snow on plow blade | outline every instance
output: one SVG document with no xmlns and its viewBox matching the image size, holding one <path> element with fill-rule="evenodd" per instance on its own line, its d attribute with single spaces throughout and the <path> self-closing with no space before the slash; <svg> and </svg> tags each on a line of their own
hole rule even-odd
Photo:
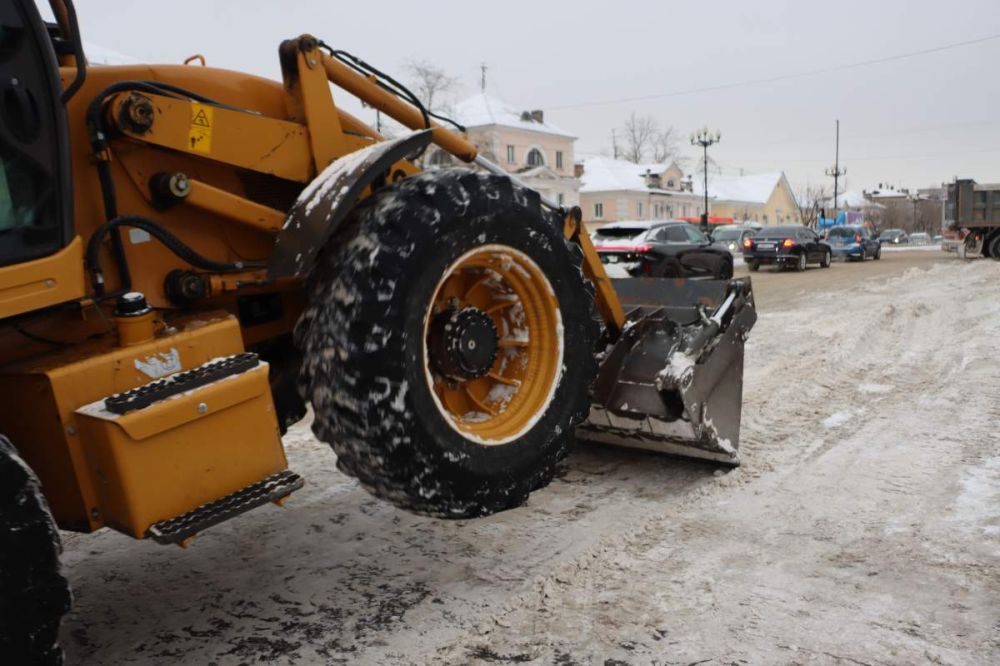
<svg viewBox="0 0 1000 666">
<path fill-rule="evenodd" d="M 577 436 L 582 439 L 710 460 L 734 466 L 740 463 L 738 450 L 742 400 L 744 342 L 756 319 L 750 279 L 699 281 L 660 278 L 614 279 L 613 284 L 628 315 L 622 336 L 602 356 L 589 418 L 577 428 Z"/>
</svg>

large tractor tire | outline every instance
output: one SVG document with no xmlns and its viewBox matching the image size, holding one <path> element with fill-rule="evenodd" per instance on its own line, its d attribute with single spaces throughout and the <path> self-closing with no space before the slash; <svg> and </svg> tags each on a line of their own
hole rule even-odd
<svg viewBox="0 0 1000 666">
<path fill-rule="evenodd" d="M 0 436 L 0 656 L 0 662 L 14 664 L 61 664 L 64 658 L 57 642 L 60 620 L 70 607 L 71 598 L 67 580 L 61 575 L 59 560 L 61 545 L 58 532 L 37 478 L 6 437 Z"/>
<path fill-rule="evenodd" d="M 309 306 L 295 330 L 303 360 L 300 388 L 315 410 L 314 433 L 337 452 L 339 469 L 357 478 L 372 494 L 417 513 L 455 519 L 486 515 L 522 505 L 532 490 L 546 485 L 573 442 L 575 426 L 588 414 L 590 386 L 596 374 L 595 347 L 600 328 L 596 320 L 592 285 L 582 276 L 580 249 L 563 238 L 563 219 L 541 207 L 538 194 L 515 185 L 507 178 L 459 170 L 422 173 L 379 191 L 358 206 L 320 259 L 309 280 Z"/>
<path fill-rule="evenodd" d="M 988 239 L 986 243 L 984 243 L 984 255 L 989 257 L 997 261 L 1000 261 L 1000 231 L 995 231 Z"/>
</svg>

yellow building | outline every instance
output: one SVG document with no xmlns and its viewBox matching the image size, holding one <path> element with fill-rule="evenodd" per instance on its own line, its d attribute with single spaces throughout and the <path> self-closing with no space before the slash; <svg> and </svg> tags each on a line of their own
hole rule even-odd
<svg viewBox="0 0 1000 666">
<path fill-rule="evenodd" d="M 768 173 L 736 176 L 709 174 L 709 209 L 712 216 L 724 218 L 733 218 L 736 223 L 749 222 L 765 225 L 802 224 L 802 219 L 795 196 L 783 172 Z M 702 199 L 697 212 L 699 216 L 703 211 L 704 188 L 695 176 L 694 193 Z"/>
</svg>

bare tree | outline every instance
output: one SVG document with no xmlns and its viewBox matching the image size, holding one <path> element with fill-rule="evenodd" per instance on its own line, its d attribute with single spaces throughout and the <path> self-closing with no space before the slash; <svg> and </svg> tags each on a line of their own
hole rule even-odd
<svg viewBox="0 0 1000 666">
<path fill-rule="evenodd" d="M 626 160 L 637 164 L 641 162 L 649 151 L 654 148 L 657 137 L 660 133 L 659 125 L 654 118 L 647 115 L 639 116 L 633 111 L 624 124 L 624 147 L 622 151 L 622 157 Z"/>
<path fill-rule="evenodd" d="M 653 140 L 653 161 L 657 163 L 664 164 L 673 161 L 677 161 L 679 152 L 678 143 L 677 132 L 671 125 L 661 131 L 657 132 Z"/>
<path fill-rule="evenodd" d="M 803 224 L 810 227 L 815 227 L 819 217 L 820 209 L 828 205 L 828 202 L 832 197 L 829 190 L 824 185 L 812 185 L 808 184 L 800 189 L 796 196 L 796 200 L 801 218 Z"/>
<path fill-rule="evenodd" d="M 420 60 L 410 60 L 404 65 L 411 81 L 411 87 L 414 93 L 429 111 L 441 111 L 444 105 L 443 96 L 453 90 L 458 83 L 458 79 L 449 75 L 442 69 L 426 61 Z"/>
<path fill-rule="evenodd" d="M 911 217 L 912 204 L 908 202 L 886 202 L 882 210 L 881 219 L 881 229 L 894 228 L 906 228 Z"/>
</svg>

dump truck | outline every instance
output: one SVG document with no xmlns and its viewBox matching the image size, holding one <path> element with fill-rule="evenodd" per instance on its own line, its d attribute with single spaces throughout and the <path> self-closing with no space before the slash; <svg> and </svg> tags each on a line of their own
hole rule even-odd
<svg viewBox="0 0 1000 666">
<path fill-rule="evenodd" d="M 72 598 L 59 564 L 59 529 L 86 533 L 107 528 L 155 543 L 188 546 L 196 534 L 245 511 L 286 501 L 305 481 L 288 466 L 280 435 L 312 408 L 315 437 L 333 446 L 339 468 L 376 496 L 407 510 L 444 518 L 471 518 L 517 507 L 548 481 L 577 438 L 738 464 L 744 342 L 756 318 L 750 281 L 609 280 L 581 222 L 580 210 L 548 201 L 478 154 L 459 126 L 425 108 L 405 86 L 365 61 L 306 34 L 280 44 L 281 82 L 205 66 L 203 57 L 178 65 L 88 66 L 71 1 L 50 0 L 56 22 L 47 25 L 31 0 L 0 2 L 0 115 L 0 653 L 12 663 L 58 662 L 57 631 Z M 337 105 L 334 95 L 352 95 L 410 129 L 390 140 Z M 469 168 L 423 171 L 416 164 L 431 143 L 469 164 Z"/>
<path fill-rule="evenodd" d="M 943 232 L 948 236 L 953 236 L 955 240 L 949 242 L 955 244 L 959 255 L 963 257 L 990 257 L 1000 262 L 1000 184 L 978 184 L 972 179 L 956 179 L 951 183 L 944 184 L 947 195 L 944 211 Z"/>
</svg>

